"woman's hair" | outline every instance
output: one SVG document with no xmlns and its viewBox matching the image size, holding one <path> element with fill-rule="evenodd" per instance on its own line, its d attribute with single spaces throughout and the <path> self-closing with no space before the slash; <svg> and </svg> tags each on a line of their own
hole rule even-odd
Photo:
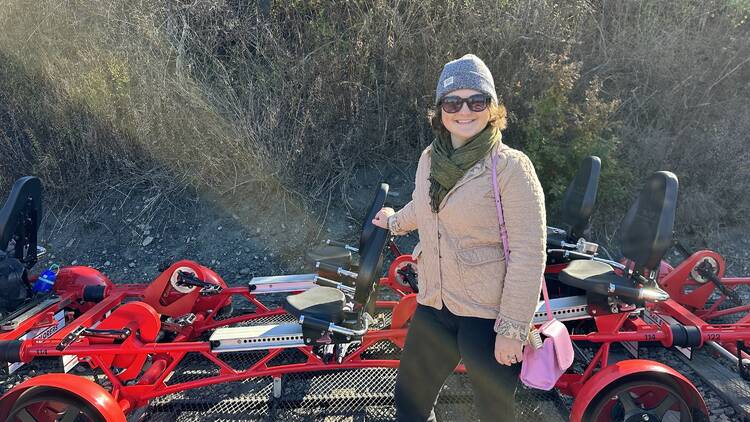
<svg viewBox="0 0 750 422">
<path fill-rule="evenodd" d="M 489 122 L 488 124 L 501 131 L 505 129 L 507 125 L 507 111 L 504 105 L 491 102 L 488 107 L 490 115 Z M 447 129 L 443 126 L 441 118 L 442 109 L 439 104 L 436 109 L 429 110 L 427 116 L 433 131 L 436 135 L 447 132 Z"/>
</svg>

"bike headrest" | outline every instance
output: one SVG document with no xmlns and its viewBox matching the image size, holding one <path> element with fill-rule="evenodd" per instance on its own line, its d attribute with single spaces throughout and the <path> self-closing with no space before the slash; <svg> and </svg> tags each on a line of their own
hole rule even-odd
<svg viewBox="0 0 750 422">
<path fill-rule="evenodd" d="M 7 199 L 0 211 L 0 250 L 7 251 L 12 239 L 16 241 L 14 251 L 9 254 L 22 262 L 29 269 L 37 262 L 37 234 L 42 214 L 42 187 L 41 182 L 37 177 L 27 176 L 19 179 L 15 182 Z"/>
<path fill-rule="evenodd" d="M 657 270 L 661 260 L 671 246 L 678 192 L 678 179 L 673 173 L 665 171 L 659 171 L 649 177 L 636 200 L 631 206 L 623 219 L 621 226 L 622 239 L 621 244 L 623 255 L 634 262 L 636 269 L 641 270 L 645 268 L 651 270 Z"/>
<path fill-rule="evenodd" d="M 364 305 L 368 302 L 369 297 L 373 290 L 375 282 L 379 280 L 380 274 L 382 270 L 382 256 L 384 248 L 388 238 L 388 230 L 376 226 L 371 224 L 372 227 L 367 235 L 363 232 L 362 238 L 364 241 L 360 246 L 360 258 L 358 274 L 355 287 L 355 302 Z M 381 183 L 376 192 L 375 198 L 372 209 L 380 210 L 385 204 L 389 189 L 389 185 L 385 183 Z M 375 214 L 366 216 L 370 222 Z"/>
<path fill-rule="evenodd" d="M 583 237 L 584 231 L 588 228 L 591 216 L 593 212 L 598 189 L 598 184 L 601 171 L 601 161 L 599 157 L 593 156 L 589 156 L 583 160 L 574 178 L 569 185 L 566 191 L 562 201 L 561 211 L 562 215 L 562 225 L 572 239 L 576 239 Z"/>
<path fill-rule="evenodd" d="M 372 222 L 375 216 L 385 204 L 388 193 L 388 186 L 387 184 L 380 184 L 376 190 L 375 197 L 365 217 L 360 236 L 359 247 L 360 253 L 370 237 L 377 227 Z M 383 185 L 385 185 L 385 190 L 383 190 Z"/>
</svg>

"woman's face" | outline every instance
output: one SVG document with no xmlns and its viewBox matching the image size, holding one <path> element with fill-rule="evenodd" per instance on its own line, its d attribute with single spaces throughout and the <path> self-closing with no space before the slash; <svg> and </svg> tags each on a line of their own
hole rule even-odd
<svg viewBox="0 0 750 422">
<path fill-rule="evenodd" d="M 490 116 L 489 107 L 480 112 L 471 111 L 466 103 L 463 103 L 460 110 L 455 113 L 448 113 L 443 110 L 440 113 L 443 126 L 450 132 L 452 139 L 462 145 L 465 141 L 481 132 L 487 126 Z M 467 98 L 473 95 L 480 94 L 480 92 L 472 89 L 460 89 L 451 92 L 445 96 L 458 96 L 462 98 Z"/>
</svg>

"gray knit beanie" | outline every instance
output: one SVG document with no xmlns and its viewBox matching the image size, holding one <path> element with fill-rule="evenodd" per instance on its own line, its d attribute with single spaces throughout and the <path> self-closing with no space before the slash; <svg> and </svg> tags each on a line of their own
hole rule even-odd
<svg viewBox="0 0 750 422">
<path fill-rule="evenodd" d="M 483 61 L 473 54 L 468 54 L 458 59 L 448 62 L 444 66 L 438 81 L 435 99 L 436 106 L 446 94 L 459 89 L 472 89 L 481 92 L 490 96 L 496 105 L 498 102 L 494 82 L 491 72 Z"/>
</svg>

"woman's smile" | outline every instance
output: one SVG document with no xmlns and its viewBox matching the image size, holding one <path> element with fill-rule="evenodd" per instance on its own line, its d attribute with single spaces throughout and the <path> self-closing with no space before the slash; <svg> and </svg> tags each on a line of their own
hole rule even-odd
<svg viewBox="0 0 750 422">
<path fill-rule="evenodd" d="M 490 114 L 488 109 L 479 112 L 475 112 L 469 109 L 468 104 L 464 103 L 458 111 L 454 113 L 441 112 L 441 117 L 443 125 L 451 134 L 451 140 L 454 148 L 460 148 L 467 140 L 480 133 L 488 125 Z M 472 89 L 459 89 L 449 94 L 463 98 L 467 98 L 473 95 L 480 94 L 480 92 Z"/>
</svg>

